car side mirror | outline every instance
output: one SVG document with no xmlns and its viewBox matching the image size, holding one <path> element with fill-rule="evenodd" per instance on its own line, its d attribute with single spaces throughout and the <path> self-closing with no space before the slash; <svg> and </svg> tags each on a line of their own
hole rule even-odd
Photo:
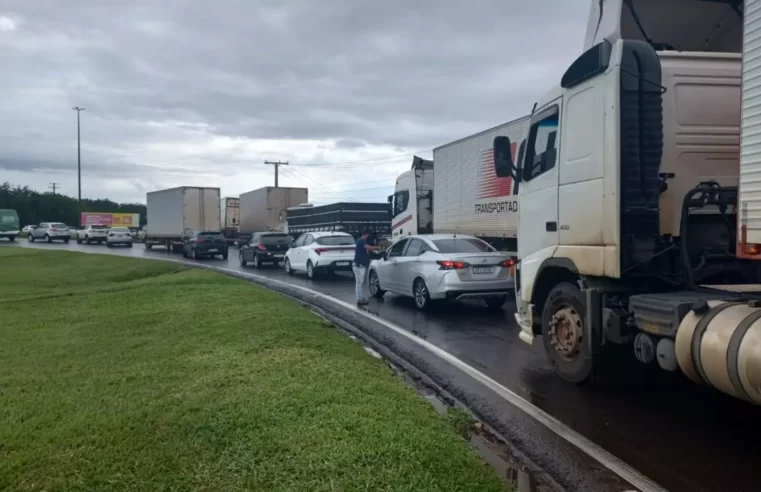
<svg viewBox="0 0 761 492">
<path fill-rule="evenodd" d="M 387 252 L 385 251 L 382 252 L 381 251 L 379 255 L 380 259 L 385 260 L 387 259 Z"/>
<path fill-rule="evenodd" d="M 512 144 L 508 136 L 498 136 L 494 138 L 493 144 L 494 164 L 495 173 L 499 177 L 511 177 L 519 181 L 518 170 L 514 162 L 512 156 Z"/>
</svg>

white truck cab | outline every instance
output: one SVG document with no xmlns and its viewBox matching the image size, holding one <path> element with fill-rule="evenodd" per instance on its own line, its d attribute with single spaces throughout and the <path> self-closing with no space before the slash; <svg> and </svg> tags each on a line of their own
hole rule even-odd
<svg viewBox="0 0 761 492">
<path fill-rule="evenodd" d="M 434 184 L 433 161 L 415 156 L 410 170 L 399 175 L 396 182 L 394 195 L 388 197 L 392 208 L 392 241 L 396 241 L 399 237 L 408 235 L 433 233 L 433 188 Z"/>
<path fill-rule="evenodd" d="M 571 382 L 592 380 L 613 346 L 630 346 L 637 361 L 671 371 L 680 369 L 694 380 L 761 405 L 761 372 L 742 372 L 761 359 L 761 351 L 741 351 L 729 341 L 739 328 L 743 337 L 761 343 L 761 323 L 751 331 L 741 323 L 751 314 L 747 303 L 761 298 L 733 293 L 730 286 L 758 284 L 760 269 L 748 260 L 737 258 L 735 248 L 740 147 L 742 7 L 728 0 L 592 0 L 584 52 L 566 70 L 557 87 L 542 97 L 533 109 L 524 157 L 514 162 L 509 137 L 494 138 L 495 169 L 498 176 L 510 176 L 520 183 L 520 215 L 518 233 L 517 314 L 521 339 L 529 344 L 539 336 L 556 371 Z M 728 309 L 727 300 L 743 309 Z"/>
</svg>

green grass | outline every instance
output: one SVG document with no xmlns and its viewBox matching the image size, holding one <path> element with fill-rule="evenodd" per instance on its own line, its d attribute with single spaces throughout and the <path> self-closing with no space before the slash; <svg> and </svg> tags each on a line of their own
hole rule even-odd
<svg viewBox="0 0 761 492">
<path fill-rule="evenodd" d="M 119 490 L 398 491 L 497 491 L 505 487 L 494 471 L 481 460 L 447 420 L 375 358 L 369 356 L 358 345 L 300 306 L 246 282 L 172 263 L 79 253 L 0 248 L 0 490 Z"/>
</svg>

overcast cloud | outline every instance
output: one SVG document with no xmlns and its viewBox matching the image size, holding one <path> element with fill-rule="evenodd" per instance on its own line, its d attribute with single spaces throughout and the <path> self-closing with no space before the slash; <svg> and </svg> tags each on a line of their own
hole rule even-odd
<svg viewBox="0 0 761 492">
<path fill-rule="evenodd" d="M 455 0 L 403 1 L 327 0 L 318 1 L 192 0 L 133 0 L 126 2 L 75 0 L 3 0 L 0 4 L 0 95 L 0 180 L 46 190 L 50 182 L 59 182 L 63 193 L 76 196 L 76 106 L 85 107 L 82 117 L 83 196 L 143 202 L 147 191 L 181 185 L 219 186 L 226 197 L 274 183 L 272 167 L 263 165 L 264 159 L 289 161 L 292 165 L 281 169 L 281 186 L 307 186 L 315 204 L 340 199 L 382 200 L 393 190 L 395 175 L 409 167 L 413 151 L 429 158 L 431 148 L 527 114 L 540 94 L 557 83 L 566 65 L 581 53 L 589 0 Z"/>
</svg>

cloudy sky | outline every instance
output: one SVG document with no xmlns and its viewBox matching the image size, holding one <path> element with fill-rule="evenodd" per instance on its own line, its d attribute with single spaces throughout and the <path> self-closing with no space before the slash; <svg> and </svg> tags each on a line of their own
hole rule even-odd
<svg viewBox="0 0 761 492">
<path fill-rule="evenodd" d="M 427 0 L 423 1 L 307 0 L 133 0 L 126 2 L 86 0 L 1 0 L 0 5 L 0 95 L 0 179 L 46 191 L 50 182 L 60 183 L 60 191 L 76 197 L 76 113 L 71 107 L 82 106 L 83 197 L 144 202 L 146 191 L 181 185 L 219 186 L 227 197 L 274 183 L 273 170 L 264 160 L 290 161 L 291 166 L 281 168 L 280 186 L 308 186 L 313 203 L 326 203 L 337 199 L 382 201 L 392 192 L 396 175 L 409 167 L 413 153 L 429 158 L 434 147 L 529 113 L 533 101 L 558 81 L 566 65 L 581 53 L 589 0 Z"/>
</svg>

